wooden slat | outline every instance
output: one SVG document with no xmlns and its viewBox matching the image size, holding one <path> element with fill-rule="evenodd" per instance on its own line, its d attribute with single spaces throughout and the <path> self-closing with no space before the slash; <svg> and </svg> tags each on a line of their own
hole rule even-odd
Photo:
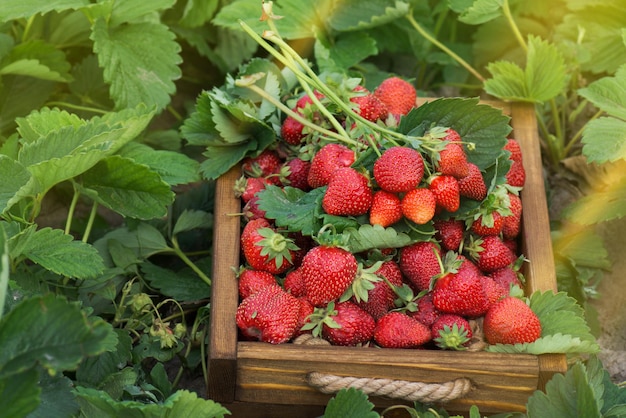
<svg viewBox="0 0 626 418">
<path fill-rule="evenodd" d="M 212 290 L 211 302 L 210 333 L 208 371 L 209 375 L 208 394 L 210 399 L 220 402 L 234 402 L 235 393 L 237 358 L 237 339 L 238 331 L 234 320 L 238 302 L 238 287 L 233 267 L 238 267 L 239 263 L 240 246 L 239 241 L 240 216 L 236 215 L 241 209 L 240 199 L 235 197 L 233 187 L 236 180 L 240 175 L 240 167 L 236 166 L 231 169 L 216 182 L 213 241 Z"/>
<path fill-rule="evenodd" d="M 474 403 L 487 412 L 523 411 L 526 400 L 538 388 L 538 357 L 530 355 L 516 355 L 481 352 L 461 352 L 345 347 L 314 347 L 289 344 L 274 346 L 253 342 L 241 342 L 238 349 L 237 400 L 258 403 L 326 405 L 331 396 L 322 394 L 307 384 L 306 377 L 309 372 L 319 372 L 342 376 L 376 378 L 429 383 L 444 383 L 457 378 L 469 378 L 476 387 L 462 399 L 446 403 L 447 408 L 467 409 Z M 378 406 L 406 403 L 401 400 L 384 400 L 373 397 L 372 401 Z"/>
</svg>

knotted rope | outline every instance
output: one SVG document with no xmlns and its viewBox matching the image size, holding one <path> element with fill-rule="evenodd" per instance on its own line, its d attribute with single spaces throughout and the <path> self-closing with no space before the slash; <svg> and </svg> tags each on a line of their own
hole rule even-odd
<svg viewBox="0 0 626 418">
<path fill-rule="evenodd" d="M 307 374 L 307 383 L 321 392 L 327 394 L 333 394 L 344 388 L 352 388 L 359 389 L 369 396 L 382 396 L 395 399 L 400 399 L 425 403 L 440 402 L 446 402 L 463 397 L 472 389 L 471 380 L 462 378 L 443 383 L 428 383 L 376 378 L 361 378 L 328 374 L 317 372 Z"/>
</svg>

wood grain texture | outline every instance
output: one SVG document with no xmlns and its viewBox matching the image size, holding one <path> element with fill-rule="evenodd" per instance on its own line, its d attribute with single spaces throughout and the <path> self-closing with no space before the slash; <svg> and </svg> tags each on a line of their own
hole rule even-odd
<svg viewBox="0 0 626 418">
<path fill-rule="evenodd" d="M 211 331 L 209 351 L 209 378 L 208 397 L 231 409 L 235 417 L 317 417 L 322 415 L 324 406 L 332 396 L 323 394 L 306 384 L 306 374 L 314 371 L 344 376 L 383 378 L 431 383 L 442 383 L 461 377 L 470 378 L 475 386 L 466 397 L 445 404 L 446 411 L 464 414 L 474 404 L 484 413 L 524 411 L 528 397 L 537 389 L 543 389 L 554 373 L 564 373 L 567 369 L 565 355 L 553 354 L 539 356 L 473 352 L 455 352 L 424 350 L 404 350 L 372 348 L 301 346 L 290 344 L 274 345 L 257 342 L 238 342 L 236 325 L 234 319 L 238 301 L 237 281 L 231 267 L 239 265 L 239 217 L 230 215 L 240 211 L 240 201 L 234 197 L 232 188 L 241 168 L 235 167 L 217 181 L 214 231 L 213 292 L 211 302 Z M 525 267 L 527 294 L 539 290 L 556 290 L 556 278 L 551 244 L 549 223 L 535 113 L 532 105 L 488 101 L 480 103 L 492 105 L 511 117 L 512 134 L 521 144 L 526 172 L 526 185 L 522 193 L 523 210 L 522 231 L 520 241 L 521 250 L 530 261 Z M 404 402 L 372 397 L 371 401 L 379 408 Z M 423 98 L 417 104 L 434 100 Z"/>
<path fill-rule="evenodd" d="M 209 398 L 219 402 L 234 402 L 235 391 L 237 359 L 237 338 L 238 330 L 234 319 L 238 303 L 238 288 L 237 281 L 233 267 L 239 267 L 240 242 L 239 244 L 240 216 L 236 215 L 241 209 L 240 199 L 235 197 L 234 190 L 234 183 L 241 174 L 241 167 L 237 166 L 232 168 L 216 182 L 215 197 L 213 243 L 212 287 L 208 371 L 209 376 L 208 393 Z"/>
</svg>

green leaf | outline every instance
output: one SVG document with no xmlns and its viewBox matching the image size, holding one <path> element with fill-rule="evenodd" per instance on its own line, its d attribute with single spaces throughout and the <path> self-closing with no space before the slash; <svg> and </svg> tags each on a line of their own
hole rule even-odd
<svg viewBox="0 0 626 418">
<path fill-rule="evenodd" d="M 502 16 L 502 0 L 474 0 L 473 2 L 470 0 L 449 0 L 450 8 L 457 13 L 459 13 L 458 21 L 471 25 L 479 25 L 490 21 Z"/>
<path fill-rule="evenodd" d="M 212 116 L 211 105 L 211 97 L 208 91 L 203 91 L 197 96 L 194 110 L 189 117 L 185 119 L 180 129 L 182 137 L 187 140 L 190 145 L 194 145 L 207 146 L 216 139 L 219 135 L 215 127 Z"/>
<path fill-rule="evenodd" d="M 180 20 L 178 24 L 187 28 L 196 28 L 202 26 L 211 20 L 218 8 L 219 4 L 219 0 L 189 0 L 186 4 Z"/>
<path fill-rule="evenodd" d="M 12 254 L 13 257 L 21 256 L 59 275 L 83 279 L 92 278 L 103 272 L 104 268 L 103 262 L 96 249 L 89 244 L 76 240 L 70 235 L 65 234 L 62 230 L 45 227 L 25 235 L 14 245 L 19 246 L 19 253 Z"/>
<path fill-rule="evenodd" d="M 66 300 L 50 294 L 43 296 L 38 296 L 25 300 L 8 313 L 0 322 L 0 339 L 3 343 L 3 348 L 0 352 L 0 379 L 8 378 L 31 368 L 36 364 L 40 364 L 51 373 L 75 369 L 84 357 L 99 354 L 111 348 L 110 345 L 115 336 L 111 325 L 100 319 L 88 319 L 77 304 L 71 304 Z"/>
<path fill-rule="evenodd" d="M 321 200 L 326 189 L 325 187 L 316 188 L 311 191 L 306 193 L 299 189 L 288 186 L 283 188 L 277 186 L 269 185 L 262 191 L 258 192 L 258 207 L 262 210 L 266 212 L 266 217 L 274 219 L 277 226 L 285 227 L 292 231 L 301 231 L 303 235 L 311 236 L 317 233 L 323 224 L 317 218 L 321 211 Z"/>
<path fill-rule="evenodd" d="M 590 101 L 594 105 L 605 112 L 609 115 L 626 121 L 626 63 L 617 70 L 614 76 L 610 77 L 609 76 L 601 78 L 591 83 L 586 87 L 578 90 L 578 94 Z"/>
<path fill-rule="evenodd" d="M 28 184 L 31 178 L 31 175 L 25 167 L 18 162 L 9 157 L 0 154 L 0 178 L 4 179 L 0 183 L 0 213 L 3 213 L 19 200 L 18 192 Z"/>
<path fill-rule="evenodd" d="M 17 118 L 16 121 L 18 126 L 17 130 L 21 138 L 23 143 L 32 143 L 41 138 L 64 127 L 70 127 L 77 129 L 87 122 L 76 115 L 57 108 L 51 109 L 46 106 L 31 113 L 26 118 Z"/>
<path fill-rule="evenodd" d="M 501 61 L 490 63 L 486 69 L 492 74 L 492 78 L 485 81 L 484 87 L 486 92 L 501 99 L 541 103 L 550 100 L 562 92 L 565 87 L 567 76 L 563 56 L 556 46 L 547 42 L 536 36 L 530 35 L 528 39 L 528 48 L 526 60 L 526 68 L 522 70 L 516 63 Z"/>
<path fill-rule="evenodd" d="M 71 77 L 69 73 L 71 66 L 67 60 L 64 53 L 54 45 L 40 40 L 35 40 L 17 44 L 3 61 L 5 65 L 0 68 L 0 75 L 5 74 L 13 74 L 33 77 L 45 80 L 61 82 L 66 82 L 71 81 Z"/>
<path fill-rule="evenodd" d="M 53 3 L 48 0 L 31 0 L 27 1 L 21 0 L 3 0 L 2 8 L 0 8 L 0 22 L 4 22 L 24 17 L 29 17 L 38 14 L 43 14 L 53 10 L 59 12 L 70 9 L 77 9 L 89 4 L 89 0 L 55 0 Z"/>
<path fill-rule="evenodd" d="M 528 45 L 527 62 L 525 72 L 525 78 L 530 98 L 536 102 L 545 102 L 557 96 L 564 90 L 567 79 L 567 73 L 563 56 L 557 46 L 544 40 L 537 36 L 529 35 L 528 40 Z"/>
<path fill-rule="evenodd" d="M 98 355 L 83 359 L 76 372 L 76 379 L 79 385 L 97 387 L 109 376 L 119 371 L 121 367 L 129 362 L 132 358 L 131 353 L 132 340 L 127 331 L 116 329 L 114 331 L 117 336 L 117 343 L 114 350 L 104 352 Z"/>
<path fill-rule="evenodd" d="M 577 416 L 590 418 L 601 417 L 600 406 L 601 399 L 596 397 L 596 392 L 594 388 L 594 381 L 589 375 L 584 365 L 579 362 L 574 365 L 564 374 L 557 374 L 547 383 L 545 393 L 537 390 L 529 399 L 527 405 L 528 418 L 549 416 L 555 418 L 565 418 Z"/>
<path fill-rule="evenodd" d="M 426 103 L 411 111 L 407 116 L 402 119 L 398 130 L 403 133 L 408 134 L 413 130 L 421 126 L 436 126 L 453 128 L 458 132 L 464 142 L 475 144 L 475 149 L 471 151 L 466 149 L 468 159 L 482 169 L 489 167 L 494 163 L 494 155 L 498 155 L 506 143 L 507 135 L 512 131 L 509 123 L 510 119 L 499 110 L 485 104 L 479 104 L 477 98 L 466 99 L 460 98 L 443 98 Z"/>
<path fill-rule="evenodd" d="M 0 378 L 0 406 L 3 416 L 10 417 L 25 417 L 37 409 L 41 401 L 40 395 L 42 391 L 38 385 L 39 373 L 34 368 L 14 375 L 10 377 Z"/>
<path fill-rule="evenodd" d="M 121 25 L 122 23 L 139 21 L 143 17 L 152 13 L 161 11 L 170 8 L 175 4 L 176 0 L 153 0 L 148 2 L 140 0 L 126 0 L 122 2 L 114 2 L 111 14 L 109 21 L 109 25 L 112 27 Z"/>
<path fill-rule="evenodd" d="M 156 150 L 149 146 L 135 142 L 131 142 L 122 148 L 118 153 L 120 156 L 132 159 L 136 163 L 145 165 L 158 174 L 162 180 L 172 186 L 191 183 L 200 180 L 199 169 L 200 165 L 197 161 L 190 158 L 180 152 L 163 150 Z"/>
<path fill-rule="evenodd" d="M 236 146 L 208 146 L 203 154 L 207 158 L 201 164 L 200 171 L 205 179 L 210 180 L 216 180 L 239 162 L 252 153 L 259 149 L 258 143 L 255 140 L 242 143 Z"/>
<path fill-rule="evenodd" d="M 215 401 L 198 398 L 196 393 L 190 392 L 186 390 L 179 390 L 170 396 L 160 404 L 148 404 L 135 401 L 117 401 L 104 392 L 80 386 L 76 388 L 76 394 L 82 401 L 96 408 L 100 412 L 108 416 L 135 418 L 165 418 L 188 417 L 222 418 L 230 412 Z"/>
<path fill-rule="evenodd" d="M 94 42 L 94 50 L 98 56 L 99 63 L 104 70 L 104 80 L 111 85 L 110 93 L 118 109 L 136 106 L 141 103 L 162 109 L 169 104 L 171 95 L 177 90 L 173 81 L 181 77 L 181 71 L 178 66 L 181 62 L 180 47 L 174 40 L 174 34 L 163 24 L 145 22 L 108 28 L 104 20 L 100 18 L 94 23 L 91 38 Z"/>
<path fill-rule="evenodd" d="M 588 121 L 583 129 L 583 135 L 582 139 L 583 147 L 583 153 L 589 162 L 603 163 L 626 159 L 626 121 L 610 117 L 601 117 L 601 118 Z"/>
<path fill-rule="evenodd" d="M 173 298 L 181 302 L 190 301 L 194 301 L 209 298 L 211 293 L 211 288 L 193 272 L 189 270 L 177 272 L 156 265 L 145 261 L 141 266 L 141 270 L 144 272 L 145 278 L 153 287 L 159 290 L 162 294 Z"/>
<path fill-rule="evenodd" d="M 125 216 L 140 219 L 151 219 L 167 215 L 167 207 L 174 201 L 174 195 L 168 184 L 164 182 L 158 174 L 145 165 L 139 164 L 130 159 L 119 156 L 111 156 L 101 161 L 83 175 L 81 185 L 85 193 L 96 201 L 112 210 Z"/>
<path fill-rule="evenodd" d="M 357 0 L 345 0 L 338 3 L 327 21 L 330 27 L 337 31 L 354 31 L 368 29 L 383 25 L 407 15 L 410 7 L 409 3 L 401 1 L 373 0 L 365 2 Z"/>
<path fill-rule="evenodd" d="M 327 45 L 318 40 L 314 45 L 316 62 L 320 69 L 319 71 L 331 73 L 336 72 L 345 72 L 353 66 L 372 56 L 376 55 L 378 51 L 375 40 L 366 34 L 359 32 L 347 32 L 337 36 L 332 45 Z"/>
<path fill-rule="evenodd" d="M 348 236 L 348 242 L 347 246 L 354 254 L 372 249 L 399 248 L 406 246 L 412 243 L 413 239 L 408 235 L 398 232 L 394 227 L 384 228 L 379 225 L 362 224 L 358 229 L 352 228 L 348 228 L 343 231 L 343 235 Z"/>
<path fill-rule="evenodd" d="M 7 299 L 7 295 L 9 282 L 10 266 L 9 250 L 8 246 L 7 235 L 3 227 L 0 225 L 0 319 L 3 316 L 5 307 L 5 302 Z"/>
<path fill-rule="evenodd" d="M 323 13 L 329 6 L 329 1 L 325 0 L 313 2 L 304 2 L 296 0 L 285 0 L 280 2 L 275 2 L 273 6 L 273 14 L 285 17 L 275 22 L 277 29 L 283 38 L 290 39 L 310 38 L 314 36 L 316 28 L 321 25 L 319 13 Z M 236 30 L 242 30 L 238 20 L 243 21 L 260 34 L 268 28 L 267 23 L 260 20 L 262 10 L 261 3 L 255 0 L 236 0 L 222 7 L 212 21 L 214 25 Z"/>
<path fill-rule="evenodd" d="M 616 219 L 620 219 L 626 215 L 626 180 L 620 179 L 617 184 L 613 184 L 606 189 L 591 193 L 581 198 L 567 207 L 566 207 L 562 214 L 568 219 L 582 225 L 591 225 Z"/>
<path fill-rule="evenodd" d="M 213 216 L 211 213 L 200 210 L 189 210 L 185 209 L 180 215 L 176 221 L 172 234 L 175 235 L 186 231 L 190 231 L 198 229 L 210 229 L 213 225 Z"/>
<path fill-rule="evenodd" d="M 374 405 L 368 400 L 368 396 L 360 390 L 352 388 L 342 389 L 333 397 L 329 400 L 324 413 L 323 418 L 377 418 L 380 416 L 374 410 Z"/>
<path fill-rule="evenodd" d="M 37 79 L 30 77 L 16 76 L 11 75 L 2 77 L 0 84 L 0 133 L 11 134 L 15 126 L 15 118 L 26 115 L 34 109 L 39 108 L 45 104 L 52 94 L 57 83 L 45 80 Z"/>
<path fill-rule="evenodd" d="M 556 255 L 569 259 L 575 267 L 601 269 L 607 270 L 611 268 L 611 263 L 607 249 L 605 247 L 603 238 L 590 228 L 584 228 L 577 233 L 565 234 L 554 233 L 552 237 L 553 249 Z M 588 207 L 584 210 L 591 211 L 595 207 Z"/>
<path fill-rule="evenodd" d="M 75 415 L 79 411 L 79 406 L 75 399 L 73 392 L 74 384 L 69 378 L 61 374 L 52 376 L 46 371 L 41 368 L 40 373 L 39 385 L 41 388 L 41 400 L 37 409 L 28 415 L 28 418 L 64 418 Z"/>
<path fill-rule="evenodd" d="M 112 261 L 107 257 L 109 241 L 114 240 L 122 243 L 128 248 L 135 252 L 136 256 L 141 259 L 145 259 L 158 253 L 170 250 L 165 239 L 160 231 L 154 227 L 144 222 L 140 222 L 135 228 L 121 227 L 115 229 L 105 235 L 94 243 L 94 247 L 96 247 L 105 260 L 107 266 L 112 266 Z"/>
</svg>

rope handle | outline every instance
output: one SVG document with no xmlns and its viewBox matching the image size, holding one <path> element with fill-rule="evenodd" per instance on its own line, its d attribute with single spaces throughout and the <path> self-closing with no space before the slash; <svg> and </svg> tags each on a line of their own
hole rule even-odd
<svg viewBox="0 0 626 418">
<path fill-rule="evenodd" d="M 472 382 L 466 378 L 460 378 L 443 383 L 428 383 L 378 378 L 362 378 L 346 376 L 340 376 L 316 372 L 312 372 L 307 375 L 307 383 L 321 392 L 327 394 L 334 394 L 345 388 L 353 388 L 358 389 L 371 396 L 382 396 L 395 399 L 402 399 L 408 401 L 416 401 L 424 403 L 446 402 L 461 398 L 468 394 L 472 389 Z"/>
</svg>

